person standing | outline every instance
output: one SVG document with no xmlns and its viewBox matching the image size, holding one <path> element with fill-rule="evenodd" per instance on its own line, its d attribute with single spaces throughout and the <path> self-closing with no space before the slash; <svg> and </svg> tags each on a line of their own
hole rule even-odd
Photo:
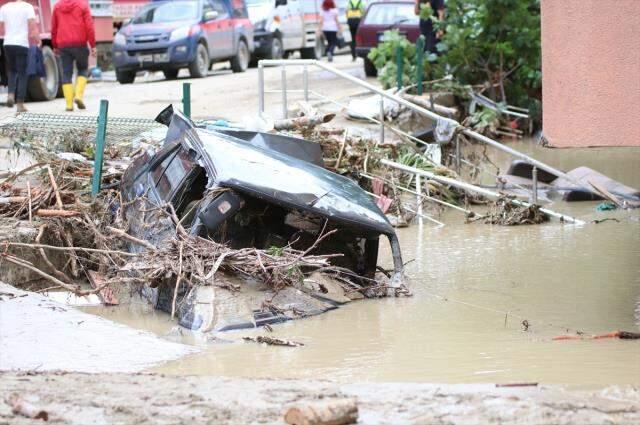
<svg viewBox="0 0 640 425">
<path fill-rule="evenodd" d="M 444 20 L 445 8 L 444 0 L 415 0 L 415 14 L 422 17 L 420 19 L 420 29 L 421 33 L 425 38 L 425 50 L 430 53 L 437 53 L 436 45 L 441 37 L 443 32 L 434 30 L 432 19 L 434 17 L 441 21 Z M 432 18 L 426 19 L 421 16 L 421 6 L 424 5 L 430 5 L 432 12 Z"/>
<path fill-rule="evenodd" d="M 352 60 L 355 61 L 357 57 L 356 54 L 356 35 L 363 15 L 366 7 L 365 0 L 348 0 L 347 7 L 347 21 L 349 28 L 351 36 L 351 50 Z"/>
<path fill-rule="evenodd" d="M 327 41 L 327 55 L 329 63 L 333 61 L 333 54 L 337 43 L 337 39 L 340 28 L 337 9 L 333 0 L 324 0 L 322 4 L 322 12 L 320 15 L 319 28 Z"/>
<path fill-rule="evenodd" d="M 88 76 L 88 64 L 89 54 L 96 56 L 95 30 L 87 0 L 59 0 L 54 7 L 52 17 L 52 43 L 55 51 L 61 58 L 63 75 L 62 80 L 62 88 L 67 111 L 73 111 L 75 102 L 79 109 L 86 109 L 83 98 Z M 74 62 L 77 69 L 77 75 L 75 89 L 72 83 L 74 66 Z"/>
<path fill-rule="evenodd" d="M 40 42 L 34 7 L 22 0 L 15 0 L 0 7 L 0 30 L 4 30 L 4 51 L 8 74 L 8 87 L 7 106 L 12 108 L 16 104 L 17 112 L 27 112 L 24 103 L 28 83 L 27 70 L 27 62 L 29 46 Z"/>
</svg>

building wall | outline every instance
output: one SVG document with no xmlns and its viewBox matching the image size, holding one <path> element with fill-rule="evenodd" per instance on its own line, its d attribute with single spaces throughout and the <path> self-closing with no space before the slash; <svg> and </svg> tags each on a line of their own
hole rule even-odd
<svg viewBox="0 0 640 425">
<path fill-rule="evenodd" d="M 542 0 L 542 61 L 543 83 L 543 132 L 551 147 L 616 146 L 640 146 L 640 0 Z"/>
</svg>

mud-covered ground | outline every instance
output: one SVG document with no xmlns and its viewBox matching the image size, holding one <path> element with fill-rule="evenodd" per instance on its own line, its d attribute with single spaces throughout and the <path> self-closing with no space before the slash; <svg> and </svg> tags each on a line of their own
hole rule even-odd
<svg viewBox="0 0 640 425">
<path fill-rule="evenodd" d="M 170 376 L 143 374 L 91 374 L 69 373 L 26 374 L 4 373 L 0 375 L 0 423 L 14 424 L 33 423 L 28 419 L 13 415 L 6 399 L 16 393 L 38 408 L 48 411 L 49 423 L 90 424 L 133 424 L 158 423 L 162 424 L 225 423 L 283 423 L 283 412 L 289 405 L 337 399 L 356 398 L 359 411 L 359 423 L 416 423 L 420 424 L 477 423 L 629 424 L 640 423 L 640 389 L 628 387 L 611 387 L 598 391 L 571 391 L 556 387 L 497 388 L 492 385 L 378 384 L 339 384 L 326 381 L 259 380 L 185 376 Z"/>
</svg>

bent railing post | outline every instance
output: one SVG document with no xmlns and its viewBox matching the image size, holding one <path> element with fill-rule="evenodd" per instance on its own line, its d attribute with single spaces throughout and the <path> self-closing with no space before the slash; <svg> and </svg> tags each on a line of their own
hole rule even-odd
<svg viewBox="0 0 640 425">
<path fill-rule="evenodd" d="M 92 197 L 95 198 L 99 192 L 101 187 L 102 170 L 106 136 L 106 132 L 108 116 L 108 109 L 109 101 L 103 99 L 100 103 L 100 110 L 98 118 L 98 123 L 96 137 L 94 160 L 94 166 L 92 180 Z"/>
<path fill-rule="evenodd" d="M 381 159 L 381 163 L 390 167 L 430 179 L 461 189 L 468 192 L 474 192 L 493 199 L 501 198 L 501 194 L 475 185 L 439 175 L 426 171 L 394 162 L 386 159 Z M 584 221 L 543 208 L 538 210 L 549 216 L 557 218 L 563 221 L 581 225 L 585 224 Z M 519 200 L 510 198 L 506 198 L 507 201 L 515 205 L 528 207 L 532 204 Z"/>
</svg>

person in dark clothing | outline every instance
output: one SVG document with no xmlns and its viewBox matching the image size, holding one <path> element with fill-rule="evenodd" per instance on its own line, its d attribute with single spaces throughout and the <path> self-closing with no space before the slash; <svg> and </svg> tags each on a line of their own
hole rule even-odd
<svg viewBox="0 0 640 425">
<path fill-rule="evenodd" d="M 363 15 L 366 7 L 365 0 L 348 0 L 346 12 L 347 16 L 347 21 L 351 36 L 351 43 L 350 43 L 352 59 L 355 61 L 357 57 L 356 54 L 356 35 Z"/>
<path fill-rule="evenodd" d="M 424 19 L 421 15 L 420 22 L 420 29 L 421 33 L 425 38 L 425 51 L 432 53 L 437 53 L 436 45 L 441 37 L 442 35 L 440 31 L 436 32 L 433 26 L 433 23 L 431 19 Z M 415 0 L 415 12 L 419 17 L 421 14 L 421 7 L 424 3 L 430 5 L 432 11 L 432 16 L 440 20 L 444 20 L 445 7 L 444 0 Z"/>
</svg>

